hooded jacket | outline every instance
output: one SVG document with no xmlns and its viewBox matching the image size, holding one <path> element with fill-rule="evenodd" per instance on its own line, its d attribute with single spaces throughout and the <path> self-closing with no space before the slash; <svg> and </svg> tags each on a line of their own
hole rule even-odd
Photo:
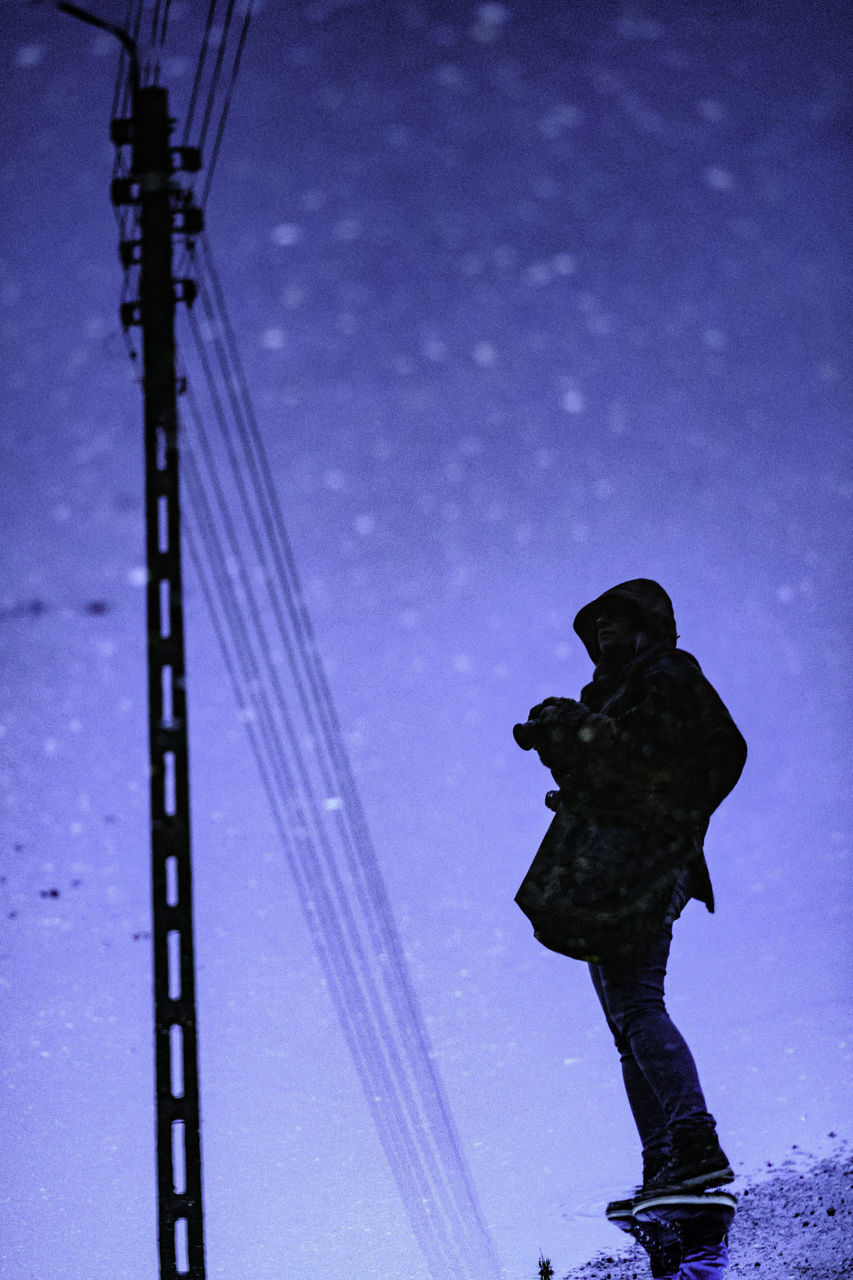
<svg viewBox="0 0 853 1280">
<path fill-rule="evenodd" d="M 590 962 L 633 963 L 648 949 L 661 925 L 677 881 L 685 876 L 688 892 L 714 910 L 713 894 L 702 844 L 711 814 L 736 783 L 746 759 L 746 744 L 723 703 L 692 655 L 676 647 L 677 634 L 672 604 L 665 590 L 650 579 L 635 579 L 613 587 L 580 610 L 573 624 L 596 667 L 592 681 L 582 690 L 580 700 L 550 699 L 530 712 L 542 727 L 539 753 L 560 788 L 546 800 L 557 812 L 515 899 L 532 923 L 537 939 L 550 949 Z M 637 640 L 636 655 L 617 667 L 608 666 L 598 649 L 596 618 L 616 603 L 633 616 Z"/>
</svg>

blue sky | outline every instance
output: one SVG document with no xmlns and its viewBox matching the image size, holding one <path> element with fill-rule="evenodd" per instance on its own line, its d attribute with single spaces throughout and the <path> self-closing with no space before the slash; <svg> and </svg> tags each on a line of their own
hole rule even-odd
<svg viewBox="0 0 853 1280">
<path fill-rule="evenodd" d="M 578 607 L 616 581 L 650 575 L 670 591 L 682 640 L 729 706 L 750 747 L 744 778 L 713 820 L 706 845 L 718 913 L 691 904 L 676 928 L 669 1005 L 692 1046 L 726 1148 L 741 1173 L 850 1133 L 849 778 L 849 229 L 850 166 L 842 145 L 841 7 L 556 5 L 377 5 L 317 3 L 255 12 L 207 208 L 208 232 L 324 664 L 418 998 L 486 1221 L 509 1278 L 533 1274 L 540 1247 L 564 1268 L 619 1240 L 601 1215 L 607 1198 L 636 1179 L 638 1154 L 612 1048 L 584 968 L 538 948 L 512 898 L 547 824 L 545 772 L 512 744 L 511 725 L 546 694 L 576 695 L 590 668 L 570 623 Z M 11 1275 L 133 1278 L 155 1267 L 141 402 L 117 317 L 121 276 L 109 190 L 113 156 L 107 128 L 117 61 L 113 41 L 41 6 L 2 6 L 4 235 L 0 264 L 2 511 L 7 536 L 2 583 L 4 809 L 2 838 L 6 1256 Z M 329 998 L 192 564 L 186 566 L 186 607 L 199 1019 L 209 1275 L 427 1277 Z M 173 4 L 162 69 L 179 120 L 187 110 L 206 6 Z M 182 318 L 178 343 L 193 385 L 200 385 L 191 332 Z"/>
</svg>

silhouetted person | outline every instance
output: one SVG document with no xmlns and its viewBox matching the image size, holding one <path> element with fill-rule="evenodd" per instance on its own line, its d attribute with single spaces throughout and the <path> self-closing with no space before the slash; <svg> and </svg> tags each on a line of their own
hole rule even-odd
<svg viewBox="0 0 853 1280">
<path fill-rule="evenodd" d="M 678 648 L 672 604 L 664 589 L 649 579 L 637 579 L 617 585 L 579 611 L 573 625 L 595 665 L 595 674 L 578 699 L 550 698 L 532 709 L 528 721 L 513 730 L 519 746 L 536 750 L 560 788 L 545 798 L 556 814 L 515 899 L 533 924 L 537 939 L 550 949 L 589 962 L 593 984 L 621 1057 L 624 1084 L 642 1145 L 643 1180 L 634 1197 L 672 1189 L 698 1191 L 731 1181 L 734 1176 L 718 1140 L 690 1050 L 669 1017 L 664 1002 L 664 980 L 674 921 L 690 898 L 697 897 L 713 912 L 713 894 L 702 847 L 710 815 L 739 779 L 747 748 L 729 713 L 692 656 Z M 631 1215 L 635 1198 L 610 1203 L 607 1216 Z"/>
</svg>

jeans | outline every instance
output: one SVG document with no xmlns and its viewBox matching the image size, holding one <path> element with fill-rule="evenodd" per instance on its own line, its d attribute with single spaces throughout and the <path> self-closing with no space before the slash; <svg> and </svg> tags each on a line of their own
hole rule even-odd
<svg viewBox="0 0 853 1280">
<path fill-rule="evenodd" d="M 609 970 L 607 965 L 589 965 L 592 980 L 620 1056 L 625 1089 L 643 1149 L 644 1165 L 656 1164 L 669 1153 L 673 1128 L 715 1123 L 706 1106 L 692 1053 L 667 1013 L 664 1002 L 664 983 L 674 921 L 690 896 L 681 881 L 674 891 L 672 902 L 654 946 L 647 959 L 633 971 Z"/>
</svg>

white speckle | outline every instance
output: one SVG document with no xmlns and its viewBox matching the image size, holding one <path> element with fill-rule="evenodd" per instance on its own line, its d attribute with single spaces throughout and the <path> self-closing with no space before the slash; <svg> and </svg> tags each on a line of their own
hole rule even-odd
<svg viewBox="0 0 853 1280">
<path fill-rule="evenodd" d="M 147 586 L 148 580 L 148 569 L 144 566 L 134 566 L 128 571 L 127 578 L 128 582 L 134 587 L 143 588 Z"/>
<path fill-rule="evenodd" d="M 547 469 L 551 467 L 555 460 L 555 455 L 553 450 L 548 448 L 539 448 L 534 455 L 534 461 L 536 466 L 541 469 Z"/>
<path fill-rule="evenodd" d="M 721 104 L 712 99 L 701 99 L 697 105 L 698 111 L 702 118 L 709 122 L 718 122 L 723 120 L 725 116 L 725 111 Z"/>
<path fill-rule="evenodd" d="M 281 299 L 282 303 L 289 309 L 295 309 L 302 305 L 305 298 L 305 290 L 296 285 L 291 285 L 282 291 Z"/>
<path fill-rule="evenodd" d="M 582 393 L 576 388 L 570 388 L 564 392 L 561 398 L 561 406 L 565 412 L 573 414 L 579 414 L 583 412 L 585 408 L 585 402 Z"/>
<path fill-rule="evenodd" d="M 573 541 L 581 543 L 588 541 L 590 534 L 590 530 L 588 525 L 583 522 L 576 522 L 571 525 L 570 534 Z"/>
<path fill-rule="evenodd" d="M 503 28 L 510 16 L 509 10 L 499 3 L 490 2 L 477 5 L 474 24 L 468 29 L 470 37 L 482 43 L 491 43 L 499 38 Z"/>
<path fill-rule="evenodd" d="M 58 749 L 58 742 L 55 738 L 51 737 L 44 740 L 44 754 L 49 757 L 55 755 Z"/>
<path fill-rule="evenodd" d="M 595 314 L 587 317 L 586 324 L 587 331 L 594 336 L 602 336 L 612 332 L 613 326 L 613 322 L 610 316 L 603 314 Z"/>
<path fill-rule="evenodd" d="M 38 66 L 43 60 L 45 53 L 45 49 L 43 45 L 29 44 L 20 47 L 17 51 L 15 57 L 15 65 L 21 68 L 32 68 Z"/>
<path fill-rule="evenodd" d="M 555 647 L 554 652 L 555 656 L 558 660 L 565 661 L 570 657 L 572 648 L 568 641 L 559 641 Z"/>
<path fill-rule="evenodd" d="M 710 349 L 716 351 L 721 351 L 725 349 L 727 345 L 727 341 L 725 333 L 719 329 L 709 328 L 704 331 L 703 340 L 706 346 Z"/>
<path fill-rule="evenodd" d="M 339 220 L 335 225 L 333 233 L 336 239 L 343 241 L 352 241 L 358 239 L 362 233 L 362 227 L 360 222 L 355 217 L 348 217 Z"/>
<path fill-rule="evenodd" d="M 790 584 L 782 584 L 777 588 L 776 595 L 780 603 L 787 604 L 791 603 L 795 597 L 795 590 Z"/>
<path fill-rule="evenodd" d="M 563 1060 L 563 1065 L 569 1066 L 577 1064 L 583 1060 L 575 1057 L 571 1057 Z"/>
<path fill-rule="evenodd" d="M 436 67 L 435 76 L 436 81 L 443 87 L 451 89 L 460 89 L 465 83 L 466 78 L 464 71 L 457 64 L 449 63 L 444 63 Z"/>
<path fill-rule="evenodd" d="M 475 362 L 482 367 L 491 367 L 496 363 L 497 357 L 497 352 L 495 347 L 490 343 L 486 341 L 481 341 L 476 344 L 472 352 L 472 357 Z"/>
<path fill-rule="evenodd" d="M 625 434 L 628 428 L 627 412 L 625 407 L 621 402 L 615 401 L 609 407 L 608 426 L 611 433 L 615 435 L 621 435 Z"/>
<path fill-rule="evenodd" d="M 403 150 L 408 148 L 411 142 L 411 131 L 407 126 L 397 123 L 388 127 L 385 135 L 389 145 L 396 150 Z"/>
<path fill-rule="evenodd" d="M 303 230 L 299 225 L 292 223 L 284 223 L 276 225 L 270 234 L 270 238 L 275 245 L 279 247 L 289 247 L 294 245 L 302 239 L 303 234 Z"/>
<path fill-rule="evenodd" d="M 339 469 L 330 469 L 325 472 L 323 480 L 324 487 L 330 490 L 338 492 L 342 491 L 346 485 L 346 480 L 345 473 Z"/>
<path fill-rule="evenodd" d="M 625 15 L 620 18 L 616 25 L 617 35 L 624 39 L 658 40 L 665 36 L 665 28 L 658 20 L 638 15 Z"/>
<path fill-rule="evenodd" d="M 517 260 L 517 253 L 514 247 L 510 245 L 504 244 L 496 247 L 493 252 L 492 257 L 495 265 L 502 269 L 512 268 Z"/>
<path fill-rule="evenodd" d="M 303 193 L 300 202 L 303 208 L 309 212 L 316 212 L 325 206 L 326 200 L 326 195 L 322 190 L 316 189 L 310 189 Z"/>
<path fill-rule="evenodd" d="M 191 65 L 190 59 L 185 56 L 176 54 L 167 57 L 163 60 L 162 67 L 163 76 L 165 80 L 179 79 L 187 75 L 190 69 Z"/>
<path fill-rule="evenodd" d="M 717 166 L 710 166 L 705 169 L 704 174 L 704 180 L 707 186 L 713 190 L 720 191 L 730 190 L 734 184 L 734 177 L 729 171 Z"/>
<path fill-rule="evenodd" d="M 472 457 L 479 456 L 483 451 L 483 443 L 479 438 L 471 436 L 466 436 L 460 441 L 459 448 L 461 454 L 466 457 Z"/>
<path fill-rule="evenodd" d="M 263 349 L 270 351 L 277 351 L 281 350 L 285 347 L 286 339 L 286 335 L 284 330 L 278 327 L 269 327 L 263 331 L 260 337 L 260 344 Z"/>
<path fill-rule="evenodd" d="M 413 629 L 418 625 L 420 618 L 418 612 L 413 609 L 407 609 L 402 612 L 399 617 L 400 624 L 407 629 Z"/>
<path fill-rule="evenodd" d="M 447 354 L 447 347 L 440 339 L 432 337 L 425 340 L 422 346 L 422 353 L 425 358 L 433 362 L 438 362 L 444 359 Z"/>
<path fill-rule="evenodd" d="M 577 260 L 573 254 L 562 252 L 554 255 L 551 259 L 551 267 L 556 274 L 567 276 L 573 274 L 577 268 Z"/>
<path fill-rule="evenodd" d="M 472 665 L 469 655 L 465 654 L 459 654 L 454 657 L 452 665 L 454 670 L 461 673 L 467 673 L 471 671 Z"/>
<path fill-rule="evenodd" d="M 332 812 L 341 810 L 343 807 L 343 801 L 341 797 L 337 796 L 332 796 L 324 798 L 324 807 L 326 811 Z"/>
<path fill-rule="evenodd" d="M 539 122 L 538 128 L 541 134 L 548 139 L 556 139 L 567 129 L 575 128 L 581 123 L 583 115 L 580 109 L 573 105 L 561 103 L 554 106 Z"/>
<path fill-rule="evenodd" d="M 354 524 L 355 531 L 361 536 L 368 536 L 375 530 L 375 518 L 369 514 L 363 514 L 356 517 Z"/>
<path fill-rule="evenodd" d="M 547 262 L 541 261 L 528 266 L 525 270 L 522 278 L 525 283 L 532 286 L 542 286 L 547 284 L 553 279 L 553 271 L 551 265 Z"/>
<path fill-rule="evenodd" d="M 444 476 L 449 483 L 459 483 L 465 478 L 465 470 L 463 465 L 457 461 L 451 461 L 444 466 Z"/>
<path fill-rule="evenodd" d="M 115 46 L 115 42 L 114 37 L 105 32 L 94 34 L 90 46 L 90 52 L 93 56 L 100 57 L 108 57 L 114 54 Z"/>
</svg>

